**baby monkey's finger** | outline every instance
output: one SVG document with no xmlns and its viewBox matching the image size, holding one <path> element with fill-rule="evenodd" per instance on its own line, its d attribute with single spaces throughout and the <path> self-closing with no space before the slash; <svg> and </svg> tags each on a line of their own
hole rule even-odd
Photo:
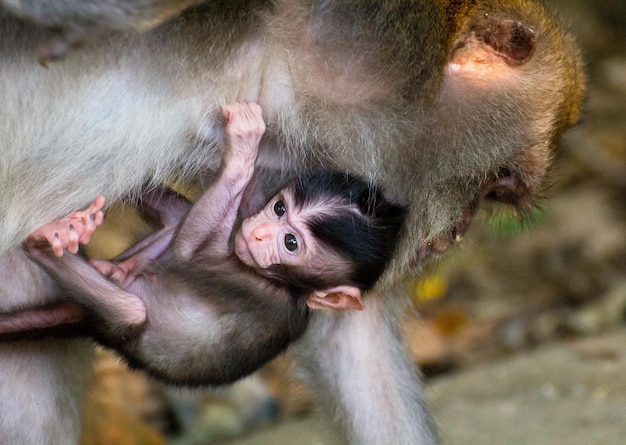
<svg viewBox="0 0 626 445">
<path fill-rule="evenodd" d="M 54 254 L 58 257 L 62 257 L 64 252 L 64 244 L 60 238 L 59 234 L 55 233 L 53 238 L 49 241 Z"/>
<path fill-rule="evenodd" d="M 94 200 L 90 206 L 85 210 L 85 213 L 94 214 L 101 210 L 102 210 L 103 207 L 105 203 L 105 197 L 101 195 L 98 195 Z"/>
<path fill-rule="evenodd" d="M 68 238 L 66 250 L 71 253 L 74 254 L 78 252 L 80 236 L 76 230 L 73 224 L 70 224 L 68 230 Z"/>
<path fill-rule="evenodd" d="M 92 213 L 86 216 L 84 225 L 83 225 L 79 240 L 80 244 L 88 244 L 90 241 L 93 234 L 97 228 L 102 222 L 103 218 L 103 212 L 98 212 L 100 216 Z"/>
</svg>

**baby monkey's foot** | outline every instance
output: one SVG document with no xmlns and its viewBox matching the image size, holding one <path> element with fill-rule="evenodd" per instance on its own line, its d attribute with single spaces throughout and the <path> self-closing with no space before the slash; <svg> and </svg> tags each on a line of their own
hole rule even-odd
<svg viewBox="0 0 626 445">
<path fill-rule="evenodd" d="M 38 245 L 48 243 L 56 256 L 61 257 L 65 249 L 71 253 L 77 253 L 80 244 L 88 244 L 97 227 L 103 223 L 104 218 L 104 214 L 102 210 L 106 199 L 102 196 L 98 196 L 88 208 L 82 211 L 74 212 L 41 227 L 31 234 L 26 243 L 33 245 Z"/>
</svg>

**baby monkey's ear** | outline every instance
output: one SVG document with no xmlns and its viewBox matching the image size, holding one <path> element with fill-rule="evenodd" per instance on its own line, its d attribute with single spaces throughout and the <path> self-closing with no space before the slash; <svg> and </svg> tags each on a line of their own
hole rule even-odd
<svg viewBox="0 0 626 445">
<path fill-rule="evenodd" d="M 353 286 L 338 286 L 321 291 L 315 291 L 307 298 L 307 304 L 309 308 L 314 309 L 342 311 L 351 310 L 362 310 L 363 306 L 360 289 Z"/>
</svg>

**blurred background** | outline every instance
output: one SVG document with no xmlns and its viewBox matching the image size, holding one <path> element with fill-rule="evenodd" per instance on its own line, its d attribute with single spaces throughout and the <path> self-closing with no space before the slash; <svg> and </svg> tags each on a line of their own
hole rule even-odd
<svg viewBox="0 0 626 445">
<path fill-rule="evenodd" d="M 557 156 L 545 199 L 527 221 L 520 223 L 507 210 L 485 208 L 461 245 L 423 275 L 406 283 L 406 291 L 415 303 L 416 311 L 407 314 L 405 329 L 415 362 L 424 370 L 427 381 L 527 353 L 544 344 L 558 345 L 576 339 L 626 328 L 626 0 L 550 0 L 548 6 L 559 11 L 565 25 L 576 35 L 588 64 L 589 82 L 583 122 L 567 135 Z M 127 370 L 111 353 L 99 350 L 94 382 L 86 409 L 82 445 L 119 444 L 198 444 L 221 443 L 289 419 L 307 418 L 312 408 L 306 388 L 292 378 L 291 365 L 283 356 L 252 377 L 230 388 L 214 391 L 188 391 L 169 389 Z"/>
</svg>

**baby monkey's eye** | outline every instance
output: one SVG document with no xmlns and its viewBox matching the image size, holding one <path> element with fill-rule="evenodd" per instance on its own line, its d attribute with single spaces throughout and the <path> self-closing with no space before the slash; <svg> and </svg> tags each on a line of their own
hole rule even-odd
<svg viewBox="0 0 626 445">
<path fill-rule="evenodd" d="M 285 237 L 284 241 L 285 247 L 286 247 L 288 251 L 293 252 L 297 251 L 298 247 L 298 243 L 296 237 L 292 234 L 287 234 Z"/>
<path fill-rule="evenodd" d="M 282 200 L 278 200 L 275 204 L 274 207 L 274 211 L 277 216 L 281 217 L 285 214 L 286 210 L 286 208 L 283 201 Z"/>
</svg>

